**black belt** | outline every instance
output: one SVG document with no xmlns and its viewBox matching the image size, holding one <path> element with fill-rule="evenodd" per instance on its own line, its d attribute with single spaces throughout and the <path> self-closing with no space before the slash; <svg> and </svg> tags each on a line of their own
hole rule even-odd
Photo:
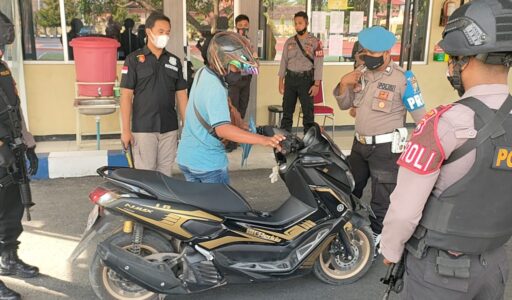
<svg viewBox="0 0 512 300">
<path fill-rule="evenodd" d="M 312 70 L 300 72 L 296 72 L 289 70 L 288 69 L 286 74 L 292 77 L 304 78 L 309 77 L 313 77 L 314 73 L 314 71 Z"/>
</svg>

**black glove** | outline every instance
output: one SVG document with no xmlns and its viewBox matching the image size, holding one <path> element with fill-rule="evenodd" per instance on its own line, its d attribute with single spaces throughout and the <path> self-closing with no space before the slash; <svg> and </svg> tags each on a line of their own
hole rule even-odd
<svg viewBox="0 0 512 300">
<path fill-rule="evenodd" d="M 1 141 L 0 142 L 0 167 L 5 168 L 7 168 L 11 166 L 15 163 L 15 158 L 11 150 L 7 144 Z"/>
<path fill-rule="evenodd" d="M 28 159 L 30 163 L 29 174 L 30 175 L 32 176 L 36 174 L 38 169 L 38 158 L 35 152 L 35 146 L 31 148 L 28 148 L 26 151 L 27 160 Z"/>
</svg>

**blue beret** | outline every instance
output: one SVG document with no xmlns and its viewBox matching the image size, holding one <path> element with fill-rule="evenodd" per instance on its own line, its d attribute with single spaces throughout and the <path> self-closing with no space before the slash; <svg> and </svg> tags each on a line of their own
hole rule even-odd
<svg viewBox="0 0 512 300">
<path fill-rule="evenodd" d="M 367 28 L 361 31 L 358 35 L 358 40 L 362 47 L 368 50 L 375 52 L 381 52 L 389 50 L 393 47 L 396 41 L 395 35 L 391 32 L 380 26 L 372 26 L 374 27 Z"/>
</svg>

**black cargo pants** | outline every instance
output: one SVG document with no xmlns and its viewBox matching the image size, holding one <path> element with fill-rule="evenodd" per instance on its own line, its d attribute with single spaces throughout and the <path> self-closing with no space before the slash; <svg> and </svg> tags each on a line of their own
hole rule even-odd
<svg viewBox="0 0 512 300">
<path fill-rule="evenodd" d="M 371 207 L 376 217 L 370 216 L 371 223 L 371 227 L 374 233 L 380 234 L 383 226 L 383 221 L 390 203 L 390 195 L 393 191 L 396 185 L 398 170 L 398 166 L 396 162 L 401 154 L 391 153 L 391 143 L 376 144 L 374 145 L 363 144 L 354 139 L 351 153 L 348 159 L 355 182 L 355 188 L 353 193 L 356 197 L 361 198 L 365 187 L 370 177 L 371 179 L 371 190 L 372 194 L 371 203 Z"/>
<path fill-rule="evenodd" d="M 21 197 L 18 184 L 11 184 L 0 189 L 0 252 L 18 247 L 19 244 L 18 239 L 23 230 L 21 221 L 24 213 L 24 208 L 21 201 Z M 7 170 L 4 168 L 0 168 L 0 178 L 4 178 L 7 174 Z"/>
<path fill-rule="evenodd" d="M 285 89 L 283 99 L 283 116 L 281 122 L 281 128 L 291 132 L 293 124 L 293 117 L 295 110 L 297 99 L 298 97 L 302 106 L 304 132 L 307 132 L 308 129 L 313 126 L 314 120 L 313 105 L 313 97 L 309 95 L 309 91 L 314 83 L 312 72 L 295 73 L 291 72 L 287 72 L 285 79 Z"/>
</svg>

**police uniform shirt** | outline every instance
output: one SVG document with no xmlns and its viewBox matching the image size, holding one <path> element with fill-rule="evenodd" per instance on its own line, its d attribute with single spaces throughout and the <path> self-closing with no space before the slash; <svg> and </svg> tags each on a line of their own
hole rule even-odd
<svg viewBox="0 0 512 300">
<path fill-rule="evenodd" d="M 405 244 L 413 234 L 421 218 L 423 209 L 431 193 L 437 196 L 464 177 L 470 170 L 475 162 L 476 152 L 474 148 L 471 152 L 459 159 L 448 164 L 442 165 L 435 171 L 428 174 L 421 174 L 404 167 L 400 167 L 397 180 L 397 185 L 390 197 L 391 203 L 384 221 L 384 228 L 382 233 L 381 248 L 383 255 L 392 262 L 396 262 L 401 258 Z M 461 146 L 469 139 L 475 138 L 477 133 L 474 127 L 474 111 L 464 105 L 457 104 L 441 115 L 437 129 L 437 135 L 445 157 L 449 157 L 453 151 Z M 499 109 L 509 94 L 508 86 L 501 84 L 478 85 L 466 91 L 462 98 L 473 97 L 481 101 L 492 109 Z"/>
<path fill-rule="evenodd" d="M 300 43 L 307 54 L 314 60 L 314 64 L 303 54 L 295 39 L 295 36 L 289 38 L 285 43 L 281 60 L 279 74 L 278 72 L 279 77 L 285 77 L 287 69 L 294 72 L 305 72 L 314 69 L 314 80 L 322 80 L 323 64 L 323 51 L 321 43 L 318 39 L 311 34 L 309 34 L 304 38 L 299 38 Z"/>
<path fill-rule="evenodd" d="M 333 92 L 340 108 L 344 110 L 356 107 L 357 111 L 355 122 L 355 131 L 361 135 L 370 136 L 383 134 L 392 132 L 397 128 L 403 127 L 405 122 L 406 108 L 403 102 L 403 97 L 407 85 L 407 81 L 405 77 L 405 70 L 398 66 L 395 62 L 391 62 L 385 71 L 365 71 L 360 79 L 362 88 L 358 90 L 348 87 L 345 91 L 344 95 L 339 95 L 339 83 L 335 88 Z M 415 122 L 418 123 L 426 112 L 423 106 L 410 112 Z"/>
<path fill-rule="evenodd" d="M 19 107 L 20 103 L 19 98 L 17 93 L 16 84 L 12 76 L 12 74 L 6 63 L 0 60 L 0 86 L 3 92 L 6 94 L 9 105 Z M 31 134 L 27 130 L 23 115 L 20 108 L 20 116 L 22 124 L 22 135 L 24 143 L 30 148 L 34 147 L 36 144 L 35 140 Z M 9 131 L 11 124 L 7 113 L 2 115 L 0 115 L 0 138 L 6 135 L 11 134 L 7 131 Z M 6 110 L 6 104 L 4 99 L 0 99 L 0 111 Z"/>
<path fill-rule="evenodd" d="M 175 109 L 175 101 L 176 91 L 187 89 L 187 84 L 183 77 L 181 62 L 178 57 L 170 53 L 164 49 L 159 59 L 146 47 L 135 51 L 130 54 L 125 61 L 122 71 L 121 87 L 133 90 L 134 94 L 132 115 L 132 132 L 153 132 L 164 133 L 178 129 L 177 113 Z"/>
</svg>

